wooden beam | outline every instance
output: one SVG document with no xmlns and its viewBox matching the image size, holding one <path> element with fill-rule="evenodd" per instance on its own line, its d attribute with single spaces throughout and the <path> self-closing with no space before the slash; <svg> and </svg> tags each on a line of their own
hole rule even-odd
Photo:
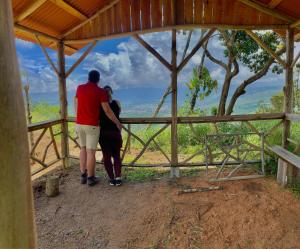
<svg viewBox="0 0 300 249">
<path fill-rule="evenodd" d="M 300 57 L 300 51 L 299 51 L 294 60 L 292 64 L 292 67 L 294 67 L 299 59 Z"/>
<path fill-rule="evenodd" d="M 286 32 L 286 58 L 285 77 L 284 98 L 284 112 L 287 113 L 292 113 L 293 109 L 292 107 L 293 93 L 293 70 L 292 66 L 294 55 L 294 29 L 288 29 Z M 285 148 L 289 147 L 288 146 L 288 140 L 287 140 L 290 136 L 290 121 L 286 118 L 283 125 L 282 146 Z"/>
<path fill-rule="evenodd" d="M 58 52 L 58 64 L 59 72 L 58 76 L 59 80 L 59 84 L 60 106 L 60 116 L 63 121 L 61 128 L 62 135 L 61 136 L 61 155 L 63 160 L 63 164 L 64 168 L 67 168 L 68 166 L 69 147 L 68 142 L 68 124 L 67 120 L 68 112 L 67 91 L 66 83 L 65 64 L 64 44 L 63 41 L 60 41 L 57 48 Z"/>
<path fill-rule="evenodd" d="M 0 85 L 0 111 L 2 118 L 0 124 L 0 160 L 1 164 L 0 179 L 0 194 L 1 198 L 0 205 L 0 225 L 1 229 L 0 238 L 0 248 L 30 248 L 34 249 L 37 248 L 37 242 L 36 229 L 34 221 L 33 198 L 30 173 L 29 152 L 25 112 L 25 108 L 23 100 L 21 79 L 18 64 L 13 26 L 12 0 L 0 0 L 0 6 Z"/>
<path fill-rule="evenodd" d="M 246 33 L 255 41 L 265 50 L 275 59 L 284 67 L 286 66 L 285 60 L 284 62 L 272 49 L 270 49 L 254 32 L 253 32 L 249 30 L 247 30 Z"/>
<path fill-rule="evenodd" d="M 59 39 L 55 37 L 39 31 L 23 26 L 19 24 L 14 24 L 15 29 L 18 30 L 28 33 L 32 34 L 33 35 L 37 35 L 46 39 L 50 41 L 57 42 L 59 41 Z"/>
<path fill-rule="evenodd" d="M 113 34 L 97 36 L 81 39 L 65 39 L 65 44 L 82 44 L 91 42 L 95 40 L 106 40 L 120 38 L 125 37 L 150 33 L 156 32 L 171 31 L 172 29 L 183 30 L 204 29 L 208 29 L 215 28 L 217 24 L 187 24 L 183 25 L 175 25 L 163 27 L 145 29 L 143 30 L 139 30 L 121 33 L 117 33 Z M 285 29 L 289 27 L 289 24 L 263 25 L 236 25 L 218 24 L 218 30 L 223 30 L 264 30 Z"/>
<path fill-rule="evenodd" d="M 68 3 L 67 3 L 63 0 L 51 0 L 52 4 L 53 3 L 70 14 L 75 17 L 76 17 L 81 20 L 84 21 L 88 19 L 88 17 L 83 14 L 77 9 L 72 6 Z"/>
<path fill-rule="evenodd" d="M 66 74 L 66 78 L 70 77 L 69 76 L 76 68 L 87 56 L 96 45 L 97 43 L 97 41 L 94 41 L 94 42 L 90 44 L 90 45 L 86 50 L 80 57 L 71 67 L 67 72 Z"/>
<path fill-rule="evenodd" d="M 298 28 L 300 25 L 300 19 L 296 21 L 290 25 L 290 28 Z"/>
<path fill-rule="evenodd" d="M 247 0 L 237 0 L 244 4 L 253 8 L 268 15 L 272 16 L 276 18 L 284 21 L 288 23 L 291 23 L 295 21 L 295 18 L 294 18 L 283 13 L 274 9 L 271 9 L 266 6 L 268 5 L 264 5 L 259 2 L 255 1 Z"/>
<path fill-rule="evenodd" d="M 268 4 L 269 7 L 273 9 L 277 7 L 283 0 L 271 0 Z"/>
<path fill-rule="evenodd" d="M 178 67 L 177 71 L 181 71 L 188 62 L 193 56 L 204 44 L 211 36 L 216 30 L 216 28 L 212 28 L 206 33 L 202 39 L 200 39 L 196 45 L 190 53 L 190 54 L 186 56 L 186 58 L 182 61 Z"/>
<path fill-rule="evenodd" d="M 36 39 L 44 54 L 47 60 L 51 66 L 53 70 L 54 70 L 57 75 L 59 75 L 59 72 L 57 68 L 51 59 L 48 53 L 40 41 L 38 36 L 36 34 Z"/>
<path fill-rule="evenodd" d="M 29 16 L 41 6 L 48 0 L 36 0 L 34 1 L 27 7 L 15 18 L 15 22 L 20 22 L 25 19 L 25 18 Z"/>
<path fill-rule="evenodd" d="M 171 77 L 172 83 L 171 81 L 172 91 L 171 113 L 172 114 L 171 133 L 171 177 L 179 177 L 179 168 L 176 168 L 178 164 L 178 144 L 177 123 L 177 95 L 178 97 L 177 88 L 177 78 L 178 74 L 177 67 L 177 44 L 176 33 L 176 29 L 172 29 L 172 43 L 171 52 L 172 58 Z"/>
<path fill-rule="evenodd" d="M 121 0 L 115 0 L 105 6 L 99 10 L 93 15 L 89 18 L 72 28 L 63 35 L 63 37 L 65 37 L 70 34 L 77 30 L 89 22 L 90 22 L 97 17 L 102 13 L 111 8 Z"/>
<path fill-rule="evenodd" d="M 171 71 L 172 71 L 172 67 L 170 63 L 163 58 L 157 51 L 153 48 L 144 40 L 138 35 L 134 35 L 133 38 L 137 41 L 148 51 L 160 61 L 165 67 Z"/>
</svg>

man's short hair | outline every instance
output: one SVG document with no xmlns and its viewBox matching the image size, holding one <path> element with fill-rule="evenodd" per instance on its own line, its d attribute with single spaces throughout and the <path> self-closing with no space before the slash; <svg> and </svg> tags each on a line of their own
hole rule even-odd
<svg viewBox="0 0 300 249">
<path fill-rule="evenodd" d="M 100 79 L 100 73 L 96 70 L 91 70 L 88 75 L 88 79 L 89 81 L 94 83 L 98 83 Z"/>
</svg>

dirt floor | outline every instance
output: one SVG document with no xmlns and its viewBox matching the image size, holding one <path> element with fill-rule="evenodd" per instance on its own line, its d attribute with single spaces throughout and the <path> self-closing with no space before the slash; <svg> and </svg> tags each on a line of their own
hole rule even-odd
<svg viewBox="0 0 300 249">
<path fill-rule="evenodd" d="M 199 177 L 183 178 L 175 182 L 164 179 L 149 182 L 137 183 L 126 183 L 120 187 L 110 187 L 104 178 L 100 184 L 94 187 L 90 187 L 80 184 L 78 171 L 76 167 L 67 171 L 65 175 L 61 178 L 60 195 L 51 199 L 45 195 L 40 182 L 35 183 L 35 198 L 36 218 L 40 249 L 60 248 L 75 249 L 158 249 L 162 248 L 173 249 L 220 249 L 224 248 L 237 249 L 300 249 L 300 200 L 293 194 L 277 186 L 273 179 L 263 179 L 216 183 L 212 184 Z M 224 189 L 213 191 L 178 195 L 178 191 L 188 187 L 205 187 L 222 185 Z"/>
</svg>

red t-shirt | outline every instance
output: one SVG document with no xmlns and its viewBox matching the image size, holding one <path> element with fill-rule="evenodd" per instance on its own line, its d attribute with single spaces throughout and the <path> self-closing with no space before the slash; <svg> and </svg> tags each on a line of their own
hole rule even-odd
<svg viewBox="0 0 300 249">
<path fill-rule="evenodd" d="M 99 126 L 100 110 L 99 112 L 100 108 L 102 102 L 108 102 L 108 96 L 105 90 L 97 86 L 97 84 L 91 82 L 87 82 L 86 84 L 79 85 L 76 92 L 76 96 L 78 101 L 77 110 L 77 114 L 76 123 L 79 124 L 86 125 Z"/>
</svg>

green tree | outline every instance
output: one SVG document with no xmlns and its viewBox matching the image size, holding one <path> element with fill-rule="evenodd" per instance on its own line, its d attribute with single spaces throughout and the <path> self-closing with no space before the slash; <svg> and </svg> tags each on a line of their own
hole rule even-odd
<svg viewBox="0 0 300 249">
<path fill-rule="evenodd" d="M 186 84 L 189 90 L 188 99 L 189 104 L 190 108 L 190 112 L 194 112 L 194 111 L 196 104 L 197 99 L 202 100 L 206 97 L 210 95 L 212 91 L 217 89 L 218 83 L 217 81 L 212 79 L 208 69 L 206 67 L 202 66 L 201 68 L 194 67 L 193 72 L 191 80 L 187 83 Z"/>
<path fill-rule="evenodd" d="M 222 90 L 218 108 L 218 115 L 229 115 L 233 112 L 237 99 L 242 95 L 246 93 L 246 87 L 253 83 L 265 75 L 266 75 L 270 68 L 275 73 L 279 74 L 283 72 L 282 68 L 275 60 L 272 56 L 263 49 L 244 31 L 225 31 L 219 30 L 219 40 L 224 46 L 224 54 L 227 61 L 225 62 L 213 56 L 210 52 L 208 48 L 204 48 L 206 56 L 214 63 L 222 67 L 225 71 L 225 77 L 222 86 Z M 281 38 L 274 32 L 269 31 L 255 34 L 279 56 L 285 52 L 285 48 L 281 41 Z M 228 101 L 228 95 L 232 80 L 240 73 L 239 67 L 239 63 L 241 63 L 249 68 L 250 72 L 252 73 L 250 77 L 240 83 L 236 88 L 230 99 Z"/>
</svg>

